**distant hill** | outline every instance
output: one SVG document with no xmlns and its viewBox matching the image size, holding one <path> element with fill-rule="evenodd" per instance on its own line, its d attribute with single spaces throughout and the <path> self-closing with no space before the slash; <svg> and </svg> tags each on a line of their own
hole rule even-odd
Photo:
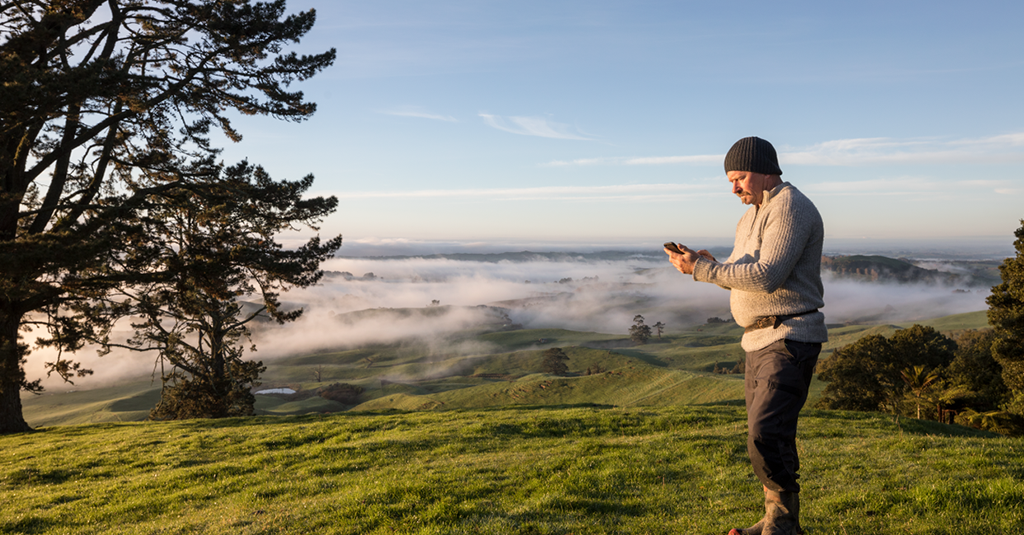
<svg viewBox="0 0 1024 535">
<path fill-rule="evenodd" d="M 430 259 L 437 259 L 493 263 L 502 262 L 512 262 L 517 263 L 541 261 L 560 262 L 624 261 L 640 259 L 647 260 L 664 260 L 666 256 L 661 248 L 650 250 L 624 251 L 612 250 L 588 253 L 566 252 L 535 252 L 529 251 L 494 253 L 455 253 L 420 255 L 357 257 L 351 258 L 370 258 L 378 260 Z M 719 258 L 726 258 L 732 250 L 726 248 L 710 248 L 711 253 Z"/>
<path fill-rule="evenodd" d="M 916 264 L 935 265 L 937 263 L 892 258 L 876 255 L 849 255 L 847 256 L 822 256 L 822 271 L 832 273 L 835 277 L 853 279 L 866 282 L 886 282 L 944 284 L 954 286 L 991 286 L 999 283 L 997 261 L 951 262 L 943 263 L 945 270 L 925 268 Z"/>
</svg>

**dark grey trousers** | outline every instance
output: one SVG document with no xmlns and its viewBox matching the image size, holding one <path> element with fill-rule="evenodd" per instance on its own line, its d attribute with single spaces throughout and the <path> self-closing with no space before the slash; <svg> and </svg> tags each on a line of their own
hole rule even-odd
<svg viewBox="0 0 1024 535">
<path fill-rule="evenodd" d="M 745 394 L 748 419 L 748 453 L 755 473 L 765 487 L 777 492 L 799 492 L 800 488 L 798 482 L 799 460 L 795 442 L 798 414 L 806 401 L 809 387 L 822 344 L 781 340 L 760 350 L 746 353 Z"/>
</svg>

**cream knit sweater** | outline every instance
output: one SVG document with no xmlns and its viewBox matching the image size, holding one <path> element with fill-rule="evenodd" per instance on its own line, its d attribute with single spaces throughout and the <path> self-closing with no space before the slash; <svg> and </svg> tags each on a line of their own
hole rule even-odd
<svg viewBox="0 0 1024 535">
<path fill-rule="evenodd" d="M 739 325 L 745 327 L 752 325 L 759 317 L 795 314 L 823 307 L 823 289 L 820 272 L 823 237 L 823 222 L 813 203 L 791 184 L 785 182 L 764 193 L 761 206 L 752 206 L 741 219 L 737 227 L 734 249 L 729 258 L 721 263 L 699 258 L 694 267 L 693 278 L 697 281 L 714 283 L 731 291 L 730 302 L 732 315 Z M 782 339 L 813 343 L 827 342 L 827 331 L 822 312 L 817 312 L 786 320 L 776 328 L 767 327 L 743 334 L 741 345 L 745 351 L 755 351 Z"/>
</svg>

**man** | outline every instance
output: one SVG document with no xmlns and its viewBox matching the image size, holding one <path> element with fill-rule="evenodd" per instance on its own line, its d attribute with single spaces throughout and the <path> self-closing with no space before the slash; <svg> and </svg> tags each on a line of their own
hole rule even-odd
<svg viewBox="0 0 1024 535">
<path fill-rule="evenodd" d="M 684 274 L 692 274 L 694 280 L 713 283 L 730 290 L 730 306 L 735 321 L 745 329 L 741 344 L 746 353 L 745 393 L 748 422 L 748 452 L 754 471 L 764 486 L 766 515 L 750 528 L 730 530 L 730 535 L 788 535 L 803 533 L 799 525 L 799 463 L 795 441 L 798 414 L 806 400 L 814 367 L 827 333 L 821 308 L 824 304 L 820 268 L 823 238 L 823 222 L 814 204 L 791 184 L 782 181 L 775 148 L 767 141 L 753 136 L 737 141 L 725 157 L 725 170 L 733 192 L 750 208 L 738 223 L 733 252 L 725 262 L 719 262 L 706 250 L 694 251 L 680 245 L 681 254 L 666 248 L 672 264 Z"/>
</svg>

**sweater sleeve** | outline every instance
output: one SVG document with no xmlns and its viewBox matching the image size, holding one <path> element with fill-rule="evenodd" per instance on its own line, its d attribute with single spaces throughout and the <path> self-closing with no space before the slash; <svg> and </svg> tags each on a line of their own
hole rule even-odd
<svg viewBox="0 0 1024 535">
<path fill-rule="evenodd" d="M 730 257 L 731 263 L 717 263 L 704 259 L 698 259 L 694 269 L 694 279 L 741 291 L 760 293 L 771 293 L 780 287 L 787 279 L 798 261 L 809 238 L 812 225 L 800 220 L 801 213 L 792 205 L 793 197 L 787 196 L 776 200 L 765 207 L 765 219 L 759 246 L 754 255 L 747 254 L 737 258 L 736 252 Z"/>
</svg>

